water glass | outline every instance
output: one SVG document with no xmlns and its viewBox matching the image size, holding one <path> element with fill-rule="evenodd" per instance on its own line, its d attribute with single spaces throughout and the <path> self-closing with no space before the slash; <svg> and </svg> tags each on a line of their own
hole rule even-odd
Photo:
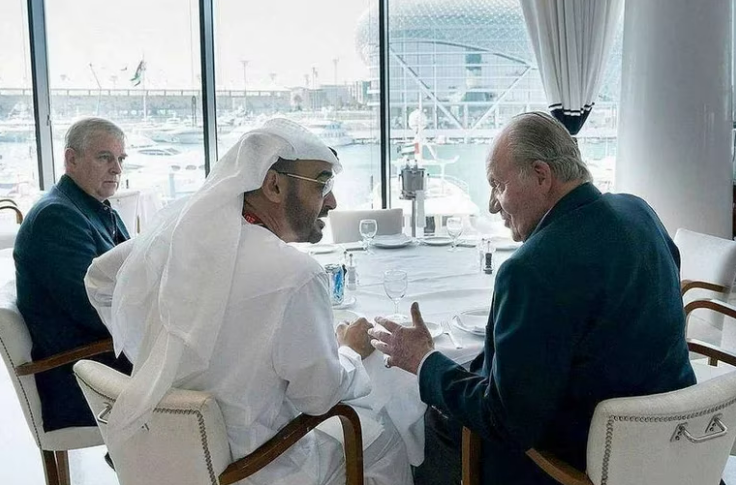
<svg viewBox="0 0 736 485">
<path fill-rule="evenodd" d="M 393 269 L 384 272 L 383 282 L 385 291 L 387 295 L 394 303 L 394 315 L 387 318 L 398 322 L 406 319 L 404 316 L 399 314 L 399 301 L 405 296 L 408 286 L 408 277 L 407 272 L 402 270 Z"/>
<path fill-rule="evenodd" d="M 372 240 L 375 236 L 377 232 L 377 221 L 374 219 L 362 219 L 359 223 L 359 231 L 363 240 L 363 248 L 368 254 L 370 251 L 370 245 Z"/>
<path fill-rule="evenodd" d="M 446 226 L 448 235 L 452 238 L 452 245 L 449 251 L 456 251 L 457 238 L 462 234 L 463 230 L 463 225 L 462 218 L 458 217 L 450 217 L 447 221 Z"/>
</svg>

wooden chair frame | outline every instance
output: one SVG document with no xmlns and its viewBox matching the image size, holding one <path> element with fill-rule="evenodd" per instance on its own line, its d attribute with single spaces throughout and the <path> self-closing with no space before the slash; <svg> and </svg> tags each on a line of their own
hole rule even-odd
<svg viewBox="0 0 736 485">
<path fill-rule="evenodd" d="M 697 288 L 708 290 L 721 293 L 727 292 L 728 288 L 724 286 L 708 282 L 695 280 L 681 280 L 681 296 L 684 296 L 686 292 L 692 289 Z"/>
<path fill-rule="evenodd" d="M 14 204 L 3 203 L 1 198 L 0 200 L 0 210 L 6 209 L 15 212 L 16 220 L 16 224 L 21 224 L 23 220 L 23 215 L 19 208 L 13 203 Z"/>
<path fill-rule="evenodd" d="M 285 452 L 294 444 L 322 422 L 336 416 L 340 419 L 343 428 L 346 471 L 346 485 L 363 485 L 363 463 L 362 434 L 359 419 L 356 412 L 349 406 L 344 404 L 337 404 L 326 413 L 318 416 L 300 415 L 283 428 L 273 437 L 249 455 L 238 460 L 229 465 L 219 476 L 220 485 L 229 485 L 254 474 Z"/>
<path fill-rule="evenodd" d="M 57 354 L 41 360 L 25 363 L 14 367 L 13 371 L 18 377 L 33 375 L 73 363 L 82 359 L 113 351 L 112 339 L 106 339 Z M 51 451 L 41 449 L 42 461 L 47 485 L 70 485 L 71 481 L 69 472 L 68 451 L 64 450 Z"/>
<path fill-rule="evenodd" d="M 594 485 L 584 472 L 577 469 L 548 452 L 532 448 L 526 451 L 526 455 L 534 461 L 537 466 L 559 483 L 565 485 Z M 464 426 L 462 440 L 462 485 L 479 485 L 481 476 L 481 448 L 482 442 L 479 435 Z M 689 351 L 708 357 L 708 364 L 715 367 L 719 361 L 736 366 L 736 354 L 732 353 L 713 345 L 694 339 L 687 339 Z M 693 311 L 697 309 L 708 309 L 736 319 L 736 308 L 722 301 L 712 299 L 708 300 L 696 300 L 685 306 L 686 318 Z M 685 289 L 686 281 L 683 281 L 683 293 L 691 288 L 696 287 L 721 291 L 712 287 L 719 286 L 708 283 L 704 283 L 710 287 L 692 285 Z M 686 282 L 699 284 L 704 282 Z"/>
</svg>

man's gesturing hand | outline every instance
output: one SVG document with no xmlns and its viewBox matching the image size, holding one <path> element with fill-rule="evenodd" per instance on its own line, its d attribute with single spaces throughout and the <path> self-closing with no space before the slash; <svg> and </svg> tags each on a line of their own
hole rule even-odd
<svg viewBox="0 0 736 485">
<path fill-rule="evenodd" d="M 412 327 L 405 327 L 394 322 L 378 316 L 374 321 L 384 327 L 388 332 L 383 331 L 374 327 L 368 331 L 369 335 L 375 338 L 371 341 L 371 345 L 386 355 L 386 366 L 397 366 L 409 372 L 416 374 L 420 363 L 426 354 L 434 349 L 432 338 L 421 316 L 418 303 L 414 302 L 411 307 Z"/>
</svg>

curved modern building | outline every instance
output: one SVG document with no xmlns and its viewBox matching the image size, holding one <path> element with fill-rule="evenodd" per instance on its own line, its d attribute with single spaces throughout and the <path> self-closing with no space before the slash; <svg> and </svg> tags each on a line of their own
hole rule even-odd
<svg viewBox="0 0 736 485">
<path fill-rule="evenodd" d="M 437 130 L 450 137 L 489 136 L 511 116 L 532 109 L 546 109 L 547 105 L 533 51 L 529 42 L 521 7 L 517 0 L 391 0 L 389 22 L 390 89 L 392 129 L 406 129 L 410 113 L 420 108 L 428 119 L 427 131 Z M 373 7 L 363 15 L 357 32 L 356 46 L 371 72 L 371 102 L 378 103 L 378 64 L 377 2 L 373 2 Z M 606 103 L 618 98 L 621 43 L 619 38 L 614 47 L 599 101 L 599 112 L 606 112 Z M 600 113 L 590 119 L 591 125 L 609 123 Z"/>
</svg>

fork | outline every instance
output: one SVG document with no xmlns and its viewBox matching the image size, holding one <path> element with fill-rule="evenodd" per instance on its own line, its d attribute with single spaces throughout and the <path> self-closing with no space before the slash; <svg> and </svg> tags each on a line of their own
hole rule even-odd
<svg viewBox="0 0 736 485">
<path fill-rule="evenodd" d="M 440 323 L 442 329 L 442 333 L 448 336 L 452 343 L 455 347 L 455 349 L 462 349 L 463 345 L 459 343 L 459 342 L 454 336 L 451 331 L 448 321 L 444 320 Z"/>
</svg>

